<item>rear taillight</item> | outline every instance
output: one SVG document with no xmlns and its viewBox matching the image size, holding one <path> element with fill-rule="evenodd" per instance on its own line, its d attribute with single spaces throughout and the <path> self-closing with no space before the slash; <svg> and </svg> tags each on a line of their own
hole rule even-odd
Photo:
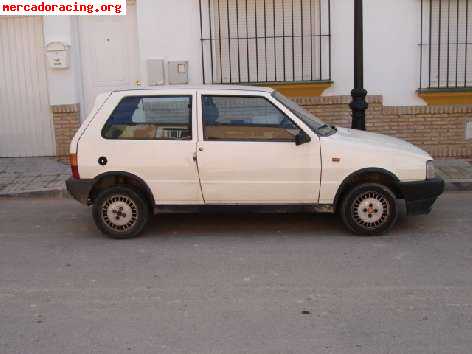
<svg viewBox="0 0 472 354">
<path fill-rule="evenodd" d="M 75 154 L 70 154 L 69 157 L 70 165 L 72 173 L 73 178 L 80 179 L 80 177 L 78 169 L 78 162 L 77 155 Z"/>
</svg>

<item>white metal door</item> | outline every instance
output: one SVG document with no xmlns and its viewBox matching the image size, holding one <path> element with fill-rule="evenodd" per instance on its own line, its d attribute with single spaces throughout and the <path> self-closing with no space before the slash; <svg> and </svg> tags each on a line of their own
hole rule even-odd
<svg viewBox="0 0 472 354">
<path fill-rule="evenodd" d="M 49 108 L 48 98 L 46 68 L 44 49 L 42 17 L 0 17 L 0 122 L 2 127 L 0 131 L 0 157 L 51 156 L 55 154 L 55 147 L 52 120 L 52 115 Z"/>
<path fill-rule="evenodd" d="M 85 107 L 85 114 L 89 113 L 98 94 L 108 91 L 134 87 L 139 79 L 139 65 L 138 44 L 135 3 L 127 3 L 127 16 L 84 16 L 79 19 L 79 27 Z"/>
</svg>

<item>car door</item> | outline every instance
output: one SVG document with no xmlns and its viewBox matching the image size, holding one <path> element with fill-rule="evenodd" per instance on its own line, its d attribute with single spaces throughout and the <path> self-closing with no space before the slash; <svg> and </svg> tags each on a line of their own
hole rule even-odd
<svg viewBox="0 0 472 354">
<path fill-rule="evenodd" d="M 312 204 L 317 201 L 319 192 L 321 167 L 320 162 L 320 146 L 318 137 L 286 108 L 266 93 L 238 91 L 227 91 L 223 95 L 221 91 L 207 91 L 199 93 L 199 138 L 197 155 L 200 179 L 205 204 Z M 303 130 L 312 140 L 308 143 L 297 146 L 295 142 L 295 136 Z"/>
<path fill-rule="evenodd" d="M 196 123 L 196 90 L 184 90 L 155 91 L 139 90 L 128 92 L 114 92 L 102 109 L 100 119 L 95 119 L 89 129 L 93 134 L 85 134 L 81 139 L 78 153 L 80 170 L 83 175 L 92 177 L 108 172 L 126 172 L 141 178 L 150 188 L 157 204 L 171 205 L 186 204 L 203 204 L 196 163 L 194 159 L 197 138 Z M 101 165 L 97 162 L 100 157 L 106 158 L 106 164 Z"/>
</svg>

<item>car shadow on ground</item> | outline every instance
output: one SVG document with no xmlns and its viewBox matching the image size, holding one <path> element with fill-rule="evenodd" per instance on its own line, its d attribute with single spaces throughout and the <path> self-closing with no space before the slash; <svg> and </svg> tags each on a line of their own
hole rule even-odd
<svg viewBox="0 0 472 354">
<path fill-rule="evenodd" d="M 220 237 L 249 236 L 265 237 L 282 236 L 298 236 L 321 237 L 327 236 L 354 237 L 344 226 L 339 216 L 335 214 L 283 213 L 266 213 L 262 214 L 245 212 L 229 213 L 215 213 L 189 214 L 157 214 L 152 217 L 144 232 L 143 237 L 168 237 L 199 236 L 216 236 Z M 412 228 L 414 223 L 406 214 L 405 209 L 400 203 L 399 208 L 399 216 L 397 224 L 390 233 L 386 234 L 385 237 L 392 236 Z"/>
<path fill-rule="evenodd" d="M 338 223 L 337 217 L 333 215 L 288 214 L 252 214 L 248 213 L 228 214 L 212 213 L 210 214 L 159 214 L 153 217 L 146 230 L 147 235 L 173 236 L 182 235 L 229 236 L 258 235 L 256 236 L 295 235 L 332 234 L 334 233 L 338 234 L 344 232 L 342 225 Z"/>
</svg>

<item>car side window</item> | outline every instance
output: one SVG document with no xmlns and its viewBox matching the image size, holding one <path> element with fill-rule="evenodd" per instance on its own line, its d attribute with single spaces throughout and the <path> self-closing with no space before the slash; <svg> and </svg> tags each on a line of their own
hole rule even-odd
<svg viewBox="0 0 472 354">
<path fill-rule="evenodd" d="M 107 139 L 150 140 L 192 140 L 192 96 L 129 96 L 122 99 L 108 119 L 102 130 L 102 137 Z"/>
<path fill-rule="evenodd" d="M 263 97 L 253 96 L 216 96 L 204 95 L 202 99 L 204 139 L 209 140 L 259 141 L 293 142 L 300 129 L 292 120 L 269 101 Z"/>
</svg>

